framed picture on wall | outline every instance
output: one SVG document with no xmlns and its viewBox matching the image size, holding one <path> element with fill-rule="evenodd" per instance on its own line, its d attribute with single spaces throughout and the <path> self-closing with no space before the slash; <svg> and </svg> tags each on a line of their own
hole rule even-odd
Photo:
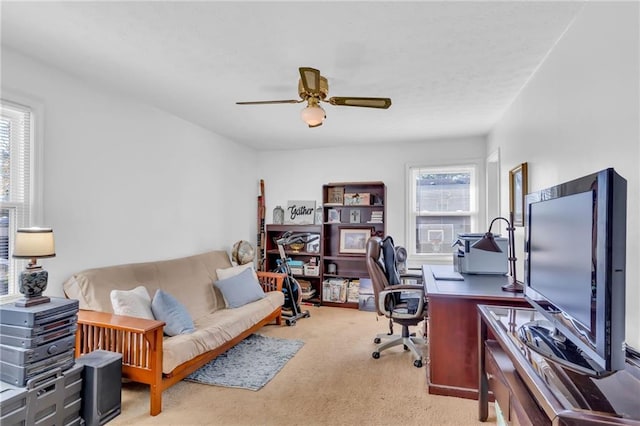
<svg viewBox="0 0 640 426">
<path fill-rule="evenodd" d="M 509 183 L 510 205 L 510 210 L 513 214 L 513 226 L 524 226 L 525 214 L 525 196 L 528 191 L 527 163 L 523 163 L 509 171 Z"/>
</svg>

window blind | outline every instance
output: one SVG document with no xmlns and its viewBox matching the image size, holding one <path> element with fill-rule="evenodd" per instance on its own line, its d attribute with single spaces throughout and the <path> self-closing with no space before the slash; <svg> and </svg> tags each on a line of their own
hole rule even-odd
<svg viewBox="0 0 640 426">
<path fill-rule="evenodd" d="M 17 272 L 22 269 L 24 261 L 20 261 L 12 258 L 13 237 L 17 228 L 30 226 L 30 222 L 32 198 L 32 132 L 32 113 L 30 108 L 1 99 L 0 104 L 0 158 L 1 162 L 0 177 L 0 296 L 17 292 Z"/>
<path fill-rule="evenodd" d="M 409 166 L 408 171 L 408 185 L 409 193 L 407 211 L 408 234 L 406 240 L 410 257 L 419 256 L 428 256 L 433 259 L 437 257 L 451 261 L 452 245 L 458 233 L 469 233 L 475 228 L 477 221 L 477 191 L 476 172 L 477 166 L 473 164 L 461 164 L 463 165 L 433 166 Z"/>
</svg>

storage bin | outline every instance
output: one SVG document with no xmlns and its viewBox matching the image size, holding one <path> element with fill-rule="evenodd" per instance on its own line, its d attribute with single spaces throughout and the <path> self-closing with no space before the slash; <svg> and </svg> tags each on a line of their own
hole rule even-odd
<svg viewBox="0 0 640 426">
<path fill-rule="evenodd" d="M 347 297 L 347 302 L 352 303 L 359 303 L 359 287 L 360 283 L 359 280 L 352 280 L 348 282 Z"/>
<path fill-rule="evenodd" d="M 295 275 L 302 275 L 304 271 L 304 268 L 302 267 L 295 266 L 290 266 L 291 273 Z"/>
<path fill-rule="evenodd" d="M 332 278 L 323 282 L 323 301 L 329 302 L 344 303 L 346 302 L 346 295 L 348 282 L 344 279 L 338 278 Z"/>
<path fill-rule="evenodd" d="M 313 276 L 319 276 L 319 266 L 317 265 L 313 265 L 305 264 L 304 267 L 304 275 Z"/>
</svg>

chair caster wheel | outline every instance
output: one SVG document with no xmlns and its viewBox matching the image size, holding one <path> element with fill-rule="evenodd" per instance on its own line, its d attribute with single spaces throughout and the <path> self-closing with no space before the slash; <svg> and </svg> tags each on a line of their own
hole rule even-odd
<svg viewBox="0 0 640 426">
<path fill-rule="evenodd" d="M 381 339 L 377 337 L 375 338 L 374 339 L 374 343 L 377 344 L 381 343 Z"/>
<path fill-rule="evenodd" d="M 414 362 L 414 366 L 418 368 L 421 368 L 423 365 L 422 360 L 415 360 Z"/>
<path fill-rule="evenodd" d="M 294 319 L 287 319 L 286 321 L 286 325 L 289 326 L 295 326 L 296 324 L 296 320 Z"/>
<path fill-rule="evenodd" d="M 372 354 L 372 357 L 375 359 L 379 359 L 380 357 L 380 353 L 376 351 L 377 352 L 373 352 Z"/>
<path fill-rule="evenodd" d="M 404 345 L 404 350 L 406 351 L 410 350 L 409 349 L 407 345 Z"/>
</svg>

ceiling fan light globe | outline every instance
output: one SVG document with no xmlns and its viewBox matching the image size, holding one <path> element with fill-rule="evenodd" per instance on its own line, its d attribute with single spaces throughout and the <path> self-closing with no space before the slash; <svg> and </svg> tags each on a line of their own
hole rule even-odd
<svg viewBox="0 0 640 426">
<path fill-rule="evenodd" d="M 319 125 L 323 122 L 326 117 L 325 111 L 319 106 L 315 105 L 309 105 L 301 111 L 301 117 L 304 122 L 310 126 L 314 127 Z"/>
</svg>

